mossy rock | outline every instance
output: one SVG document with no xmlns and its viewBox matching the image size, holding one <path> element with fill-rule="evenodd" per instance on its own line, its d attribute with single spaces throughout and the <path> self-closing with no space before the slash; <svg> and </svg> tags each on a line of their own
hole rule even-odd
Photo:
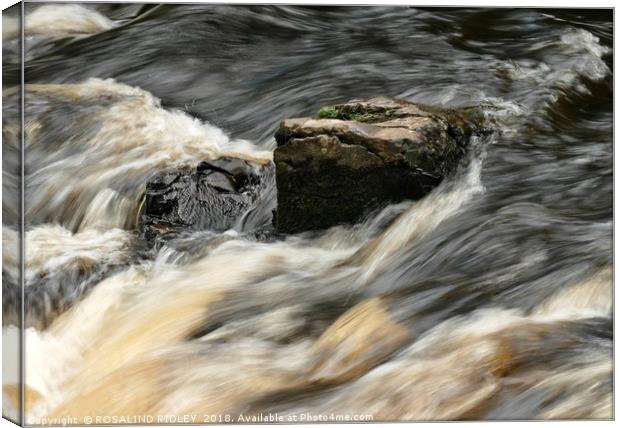
<svg viewBox="0 0 620 428">
<path fill-rule="evenodd" d="M 482 129 L 481 117 L 476 110 L 460 111 L 422 106 L 399 99 L 377 97 L 366 100 L 355 100 L 342 104 L 325 106 L 312 118 L 284 119 L 275 135 L 277 146 L 274 155 L 278 196 L 277 230 L 282 233 L 294 233 L 325 228 L 339 224 L 353 223 L 379 207 L 406 199 L 421 199 L 452 172 L 463 155 L 472 135 Z"/>
<path fill-rule="evenodd" d="M 361 105 L 341 104 L 342 105 L 326 106 L 321 108 L 315 116 L 320 119 L 334 119 L 352 121 L 367 123 L 375 123 L 387 121 L 395 117 L 394 109 L 383 108 L 381 107 L 372 108 Z"/>
</svg>

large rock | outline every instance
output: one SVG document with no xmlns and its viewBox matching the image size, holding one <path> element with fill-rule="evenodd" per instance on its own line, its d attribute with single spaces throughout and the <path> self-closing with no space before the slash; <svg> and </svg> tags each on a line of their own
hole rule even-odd
<svg viewBox="0 0 620 428">
<path fill-rule="evenodd" d="M 355 222 L 372 210 L 387 203 L 420 198 L 440 183 L 454 168 L 464 151 L 471 134 L 478 129 L 477 125 L 458 112 L 424 107 L 401 100 L 380 97 L 364 101 L 355 101 L 321 109 L 316 118 L 297 118 L 284 120 L 276 134 L 277 147 L 274 154 L 278 192 L 277 230 L 282 233 L 292 233 L 308 230 L 326 228 L 337 224 Z"/>
<path fill-rule="evenodd" d="M 271 224 L 272 212 L 275 208 L 275 187 L 274 166 L 272 162 L 256 162 L 230 157 L 222 157 L 215 160 L 202 162 L 195 167 L 161 172 L 146 184 L 144 207 L 141 214 L 141 228 L 146 238 L 151 239 L 173 232 L 200 230 L 224 231 L 232 228 L 240 232 L 256 230 Z"/>
</svg>

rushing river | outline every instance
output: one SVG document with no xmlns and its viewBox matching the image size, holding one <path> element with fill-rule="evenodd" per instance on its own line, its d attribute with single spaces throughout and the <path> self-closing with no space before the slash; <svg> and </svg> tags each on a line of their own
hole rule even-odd
<svg viewBox="0 0 620 428">
<path fill-rule="evenodd" d="M 306 7 L 182 5 L 70 5 L 29 3 L 25 20 L 25 276 L 25 385 L 27 420 L 33 423 L 106 416 L 98 422 L 180 422 L 161 415 L 190 417 L 182 422 L 237 422 L 275 415 L 300 421 L 336 417 L 380 420 L 606 418 L 612 417 L 612 260 L 613 27 L 611 10 L 476 9 L 384 7 Z M 496 133 L 476 140 L 456 173 L 423 199 L 385 207 L 358 224 L 290 236 L 259 236 L 244 228 L 218 233 L 210 230 L 183 234 L 154 249 L 146 248 L 136 229 L 145 182 L 159 171 L 228 155 L 271 160 L 276 127 L 283 118 L 313 115 L 322 105 L 378 95 L 392 96 L 424 104 L 448 107 L 480 106 Z M 5 348 L 19 338 L 20 263 L 19 256 L 20 50 L 18 16 L 10 10 L 3 15 L 3 303 Z M 4 414 L 16 419 L 17 381 L 15 355 L 5 360 Z"/>
</svg>

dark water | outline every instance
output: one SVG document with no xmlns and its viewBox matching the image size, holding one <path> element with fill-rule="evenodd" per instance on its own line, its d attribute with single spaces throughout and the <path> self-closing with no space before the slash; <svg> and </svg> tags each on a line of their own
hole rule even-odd
<svg viewBox="0 0 620 428">
<path fill-rule="evenodd" d="M 99 5 L 96 10 L 113 21 L 114 28 L 87 35 L 35 35 L 27 41 L 26 82 L 34 84 L 77 84 L 94 77 L 141 88 L 159 99 L 164 110 L 180 110 L 258 148 L 271 151 L 275 129 L 282 118 L 311 115 L 325 104 L 380 95 L 451 107 L 481 106 L 495 134 L 476 142 L 457 175 L 422 201 L 391 207 L 360 225 L 261 243 L 236 236 L 200 233 L 176 241 L 138 266 L 147 270 L 146 289 L 117 291 L 125 303 L 95 330 L 106 352 L 125 352 L 119 343 L 104 337 L 116 328 L 145 325 L 126 357 L 95 364 L 84 356 L 70 386 L 53 386 L 53 380 L 32 384 L 46 399 L 61 390 L 62 398 L 33 410 L 35 415 L 87 414 L 99 395 L 126 371 L 138 382 L 144 382 L 137 367 L 158 349 L 170 370 L 184 374 L 184 383 L 166 379 L 158 393 L 179 405 L 153 404 L 149 411 L 241 413 L 265 412 L 326 414 L 371 412 L 377 420 L 562 418 L 611 417 L 613 148 L 613 25 L 612 10 L 479 9 L 383 7 L 314 7 L 163 5 Z M 80 208 L 62 211 L 50 195 L 60 192 L 63 176 L 58 170 L 79 172 L 75 162 L 97 162 L 98 174 L 134 158 L 118 150 L 82 149 L 113 125 L 109 112 L 129 96 L 106 92 L 87 99 L 34 90 L 30 99 L 26 88 L 27 111 L 42 125 L 27 156 L 26 205 L 38 206 L 27 221 L 31 230 L 53 224 L 86 234 L 89 207 L 105 187 L 136 202 L 145 179 L 155 170 L 117 174 L 113 181 L 76 186 Z M 227 293 L 195 322 L 179 316 L 179 324 L 148 323 L 150 313 L 190 313 L 193 293 L 209 294 L 217 281 Z M 364 335 L 365 325 L 348 332 L 349 341 L 332 339 L 339 317 L 357 307 L 382 333 Z M 143 391 L 123 392 L 126 404 L 103 406 L 112 414 L 139 413 Z M 74 314 L 53 331 L 57 341 L 70 347 L 81 317 Z M 107 281 L 129 282 L 138 263 L 127 255 L 106 263 L 129 269 Z M 203 384 L 225 374 L 235 380 L 220 393 Z M 5 89 L 13 84 L 17 64 L 4 61 Z M 125 130 L 142 121 L 155 122 L 124 110 Z M 150 154 L 174 150 L 174 135 L 166 145 L 153 143 Z M 122 210 L 118 200 L 107 199 L 112 211 L 98 211 L 101 218 Z M 79 377 L 99 373 L 87 388 L 79 386 Z M 172 127 L 181 134 L 188 125 L 168 121 L 164 133 Z M 110 225 L 131 230 L 131 220 Z M 5 57 L 15 47 L 3 42 Z M 73 282 L 93 281 L 76 275 Z M 492 358 L 484 353 L 493 344 Z M 307 374 L 305 366 L 319 367 Z"/>
</svg>

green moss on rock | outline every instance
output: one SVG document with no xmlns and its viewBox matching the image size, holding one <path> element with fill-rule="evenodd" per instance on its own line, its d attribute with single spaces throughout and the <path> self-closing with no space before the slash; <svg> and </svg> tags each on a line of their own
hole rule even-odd
<svg viewBox="0 0 620 428">
<path fill-rule="evenodd" d="M 323 118 L 340 119 L 339 114 L 337 110 L 332 106 L 325 106 L 320 109 L 317 114 L 317 118 Z"/>
<path fill-rule="evenodd" d="M 384 109 L 370 111 L 357 106 L 357 108 L 352 109 L 350 105 L 338 105 L 334 106 L 325 106 L 320 109 L 317 114 L 316 117 L 320 119 L 333 119 L 353 121 L 368 123 L 373 123 L 382 122 L 390 119 L 392 115 L 390 110 Z"/>
</svg>

